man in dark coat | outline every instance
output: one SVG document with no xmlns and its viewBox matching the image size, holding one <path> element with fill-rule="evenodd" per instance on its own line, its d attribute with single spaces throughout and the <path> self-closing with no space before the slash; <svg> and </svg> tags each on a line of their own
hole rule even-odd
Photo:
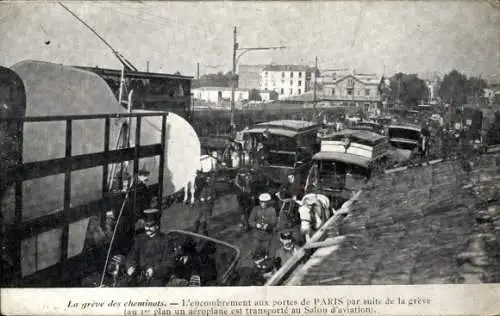
<svg viewBox="0 0 500 316">
<path fill-rule="evenodd" d="M 146 170 L 139 170 L 137 180 L 137 185 L 135 186 L 136 192 L 136 206 L 135 219 L 136 221 L 142 217 L 143 211 L 151 207 L 152 197 L 153 199 L 153 195 L 148 187 L 149 177 L 150 173 Z"/>
<path fill-rule="evenodd" d="M 197 233 L 201 233 L 208 236 L 208 231 L 211 219 L 216 198 L 217 198 L 213 178 L 209 174 L 205 175 L 206 181 L 201 187 L 197 187 L 195 191 L 196 200 L 195 205 L 197 207 L 198 215 L 197 215 L 195 231 Z"/>
<path fill-rule="evenodd" d="M 160 231 L 159 220 L 160 215 L 158 209 L 149 209 L 144 211 L 145 217 L 145 233 L 137 236 L 131 249 L 127 257 L 126 262 L 127 274 L 131 277 L 137 277 L 140 283 L 145 283 L 154 286 L 164 286 L 173 270 L 175 257 L 173 250 L 168 247 L 166 236 Z"/>
<path fill-rule="evenodd" d="M 235 186 L 238 190 L 237 197 L 238 203 L 242 212 L 241 219 L 240 227 L 243 231 L 248 229 L 248 221 L 250 213 L 254 205 L 254 197 L 253 195 L 255 190 L 253 180 L 253 176 L 249 170 L 246 171 L 242 171 L 238 173 L 234 181 Z"/>
</svg>

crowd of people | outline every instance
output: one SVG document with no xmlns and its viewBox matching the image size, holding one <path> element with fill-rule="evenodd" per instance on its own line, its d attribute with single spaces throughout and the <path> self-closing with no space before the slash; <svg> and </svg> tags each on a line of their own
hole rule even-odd
<svg viewBox="0 0 500 316">
<path fill-rule="evenodd" d="M 123 219 L 125 233 L 120 236 L 115 236 L 115 247 L 121 253 L 127 253 L 125 263 L 127 275 L 153 284 L 174 285 L 202 285 L 217 281 L 217 272 L 213 246 L 199 250 L 195 244 L 188 242 L 177 248 L 169 245 L 159 227 L 158 211 L 153 198 L 147 188 L 148 173 L 141 170 L 135 189 L 138 198 L 134 209 L 139 211 Z M 259 174 L 253 165 L 239 170 L 233 181 L 241 214 L 239 229 L 249 235 L 249 247 L 255 265 L 264 277 L 269 276 L 282 266 L 305 241 L 300 228 L 301 219 L 298 211 L 304 191 L 297 182 L 293 173 L 288 174 L 288 181 L 273 193 L 267 179 L 257 179 Z M 204 235 L 209 235 L 214 205 L 219 193 L 215 189 L 215 178 L 213 174 L 199 171 L 195 180 L 192 201 L 197 214 L 195 219 L 194 232 Z M 450 157 L 462 147 L 473 144 L 468 138 L 467 129 L 447 131 L 443 128 L 436 128 L 427 124 L 423 125 L 418 155 L 428 158 L 432 147 L 437 145 L 436 139 L 440 139 L 443 157 Z M 115 204 L 107 214 L 108 235 L 111 234 L 113 223 L 120 212 L 120 206 Z M 135 230 L 137 221 L 141 221 L 146 233 L 137 237 L 132 246 L 125 241 Z M 252 161 L 259 160 L 265 152 L 260 142 L 249 155 Z M 231 147 L 233 151 L 242 154 L 244 147 Z M 238 159 L 232 159 L 234 163 L 231 167 L 241 167 Z M 125 176 L 124 182 L 131 180 Z"/>
</svg>

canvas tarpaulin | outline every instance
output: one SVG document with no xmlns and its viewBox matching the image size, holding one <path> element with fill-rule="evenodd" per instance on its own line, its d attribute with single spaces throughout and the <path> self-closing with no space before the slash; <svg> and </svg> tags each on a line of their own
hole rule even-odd
<svg viewBox="0 0 500 316">
<path fill-rule="evenodd" d="M 11 67 L 22 79 L 26 92 L 26 105 L 25 116 L 69 115 L 125 113 L 125 109 L 119 105 L 115 97 L 105 81 L 94 73 L 70 67 L 38 61 L 23 61 Z M 183 154 L 188 162 L 196 158 L 199 165 L 199 140 L 189 124 L 175 114 L 167 120 L 167 130 L 174 131 L 167 139 L 167 149 L 177 149 L 175 156 L 165 155 L 173 160 L 167 163 L 165 168 L 164 193 L 169 194 L 180 189 L 196 172 L 182 167 L 179 173 L 172 164 L 182 162 Z M 25 123 L 23 133 L 23 163 L 65 157 L 66 121 L 56 122 Z M 23 182 L 23 202 L 22 217 L 24 221 L 62 210 L 64 190 L 64 174 L 49 176 Z M 61 229 L 56 228 L 22 241 L 22 271 L 25 275 L 56 263 L 59 259 Z M 100 152 L 104 151 L 104 120 L 92 120 L 72 121 L 72 155 Z M 71 172 L 71 207 L 85 204 L 100 199 L 102 195 L 102 167 L 90 168 Z M 82 251 L 89 218 L 70 224 L 68 257 L 72 257 Z M 161 117 L 144 118 L 141 135 L 141 145 L 159 143 L 161 138 Z M 122 124 L 126 119 L 112 119 L 110 126 L 110 149 L 115 149 Z M 2 200 L 2 211 L 14 208 L 14 195 L 12 187 Z M 158 156 L 150 173 L 158 180 Z M 183 139 L 178 139 L 187 130 L 187 146 L 183 145 Z M 173 146 L 173 137 L 177 137 Z M 132 142 L 135 136 L 131 135 Z"/>
</svg>

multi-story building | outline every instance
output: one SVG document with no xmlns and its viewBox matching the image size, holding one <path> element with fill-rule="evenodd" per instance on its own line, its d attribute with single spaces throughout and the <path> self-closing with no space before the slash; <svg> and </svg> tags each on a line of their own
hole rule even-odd
<svg viewBox="0 0 500 316">
<path fill-rule="evenodd" d="M 198 88 L 192 89 L 193 98 L 196 100 L 206 102 L 214 105 L 223 106 L 229 106 L 231 98 L 232 89 L 229 87 L 200 87 Z M 235 91 L 235 102 L 237 106 L 250 100 L 250 96 L 251 90 L 247 89 L 237 88 Z M 271 97 L 269 91 L 258 91 L 260 96 L 261 102 L 269 102 Z"/>
<path fill-rule="evenodd" d="M 330 80 L 323 78 L 322 85 L 322 90 L 319 98 L 329 102 L 335 106 L 347 106 L 361 108 L 366 114 L 375 114 L 381 108 L 384 101 L 382 91 L 385 90 L 387 83 L 382 76 L 378 76 L 374 74 L 357 74 L 353 71 L 345 75 L 336 77 Z"/>
<path fill-rule="evenodd" d="M 311 67 L 300 65 L 269 65 L 264 68 L 261 73 L 261 90 L 268 91 L 273 91 L 279 94 L 279 99 L 284 99 L 291 96 L 300 95 L 312 89 L 313 88 L 314 78 L 318 73 L 318 71 Z"/>
<path fill-rule="evenodd" d="M 247 89 L 257 89 L 257 90 L 261 89 L 261 75 L 262 71 L 267 65 L 245 65 L 243 64 L 238 66 L 238 88 Z"/>
</svg>

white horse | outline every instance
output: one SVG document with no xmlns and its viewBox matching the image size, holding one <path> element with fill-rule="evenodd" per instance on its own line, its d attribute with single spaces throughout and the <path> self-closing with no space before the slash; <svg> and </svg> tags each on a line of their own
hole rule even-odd
<svg viewBox="0 0 500 316">
<path fill-rule="evenodd" d="M 300 215 L 301 223 L 301 233 L 305 235 L 307 242 L 312 234 L 314 232 L 320 228 L 331 216 L 333 212 L 330 205 L 330 201 L 328 197 L 322 194 L 311 193 L 305 195 L 299 204 L 301 205 L 298 210 Z"/>
</svg>

